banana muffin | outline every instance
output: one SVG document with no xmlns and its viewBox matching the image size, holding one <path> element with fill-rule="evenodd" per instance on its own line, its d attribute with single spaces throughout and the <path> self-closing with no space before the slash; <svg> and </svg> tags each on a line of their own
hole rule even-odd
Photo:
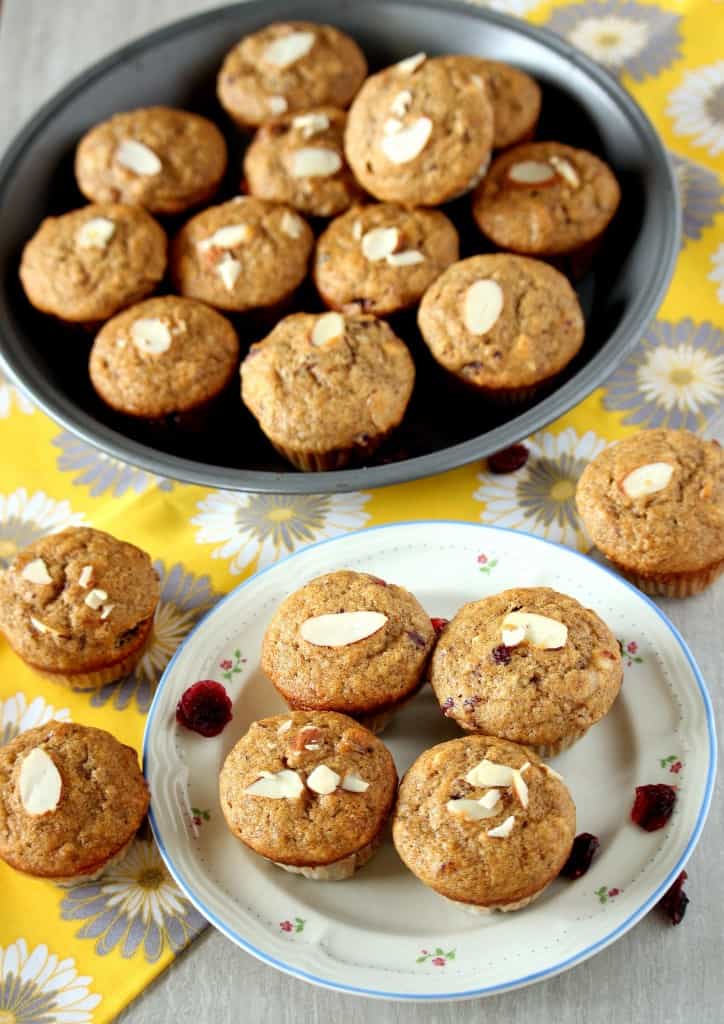
<svg viewBox="0 0 724 1024">
<path fill-rule="evenodd" d="M 555 142 L 536 142 L 515 146 L 497 157 L 473 195 L 473 215 L 481 231 L 498 247 L 531 256 L 551 256 L 576 252 L 592 245 L 603 233 L 615 214 L 620 200 L 620 187 L 610 168 L 599 158 L 591 153 Z"/>
<path fill-rule="evenodd" d="M 100 398 L 117 412 L 150 422 L 199 414 L 210 409 L 235 377 L 239 361 L 239 344 L 235 331 L 226 318 L 202 303 L 175 296 L 164 296 L 145 301 L 126 310 L 106 323 L 95 338 L 90 354 L 89 369 L 92 384 Z"/>
<path fill-rule="evenodd" d="M 94 202 L 119 202 L 140 206 L 159 214 L 178 213 L 209 199 L 219 187 L 227 166 L 227 152 L 225 140 L 218 128 L 208 119 L 186 111 L 162 106 L 155 106 L 117 114 L 91 129 L 79 142 L 75 160 L 75 174 L 81 193 Z"/>
<path fill-rule="evenodd" d="M 287 115 L 265 124 L 258 129 L 244 159 L 244 173 L 249 192 L 261 198 L 285 202 L 305 214 L 320 217 L 331 217 L 347 209 L 354 201 L 361 200 L 364 194 L 346 163 L 343 144 L 346 115 L 344 111 L 330 107 L 320 107 L 305 112 Z"/>
<path fill-rule="evenodd" d="M 149 791 L 139 767 L 137 753 L 104 730 L 77 724 L 52 721 L 24 732 L 0 750 L 0 857 L 16 870 L 58 882 L 78 882 L 98 877 L 112 864 L 122 859 L 148 811 Z"/>
<path fill-rule="evenodd" d="M 203 301 L 219 309 L 238 312 L 279 306 L 291 297 L 306 275 L 308 262 L 313 244 L 313 234 L 307 222 L 287 205 L 260 198 L 240 196 L 225 203 L 204 210 L 186 223 L 173 242 L 171 257 L 171 273 L 176 289 L 180 294 Z"/>
<path fill-rule="evenodd" d="M 43 537 L 20 552 L 0 576 L 0 627 L 12 649 L 27 665 L 50 680 L 77 689 L 95 689 L 126 676 L 136 666 L 151 635 L 160 592 L 159 580 L 148 555 L 137 547 L 98 530 L 84 527 L 74 527 Z"/>
<path fill-rule="evenodd" d="M 227 54 L 218 77 L 217 90 L 219 100 L 232 119 L 242 126 L 255 126 L 286 113 L 327 105 L 343 108 L 347 107 L 368 73 L 365 56 L 352 38 L 332 26 L 301 21 L 271 23 L 255 33 L 246 36 Z"/>
<path fill-rule="evenodd" d="M 582 346 L 585 327 L 583 315 L 576 293 L 562 274 L 544 262 L 506 254 L 473 256 L 452 265 L 426 291 L 419 309 L 418 322 L 423 337 L 437 362 L 458 379 L 489 397 L 506 402 L 527 399 L 564 369 Z"/>
<path fill-rule="evenodd" d="M 332 313 L 318 315 L 300 313 L 283 318 L 266 338 L 251 347 L 241 366 L 243 400 L 276 450 L 298 468 L 306 471 L 335 469 L 367 459 L 402 421 L 413 388 L 415 369 L 408 349 L 387 324 L 370 316 Z"/>
<path fill-rule="evenodd" d="M 365 81 L 349 112 L 345 140 L 347 159 L 361 185 L 379 200 L 413 206 L 435 206 L 473 189 L 487 169 L 493 140 L 493 114 L 484 84 L 456 58 L 428 58 L 423 54 L 417 54 L 372 76 Z"/>
<path fill-rule="evenodd" d="M 47 217 L 23 249 L 20 276 L 27 297 L 35 308 L 69 322 L 92 322 L 107 319 L 123 308 L 144 298 L 153 291 L 165 273 L 167 248 L 166 233 L 144 209 L 121 204 L 92 204 L 57 217 Z"/>
<path fill-rule="evenodd" d="M 526 748 L 491 736 L 471 736 L 442 743 L 421 754 L 402 779 L 393 822 L 393 842 L 403 862 L 422 882 L 462 909 L 480 913 L 517 910 L 535 900 L 559 874 L 571 851 L 576 829 L 576 807 L 562 779 Z"/>
<path fill-rule="evenodd" d="M 384 316 L 415 305 L 435 279 L 459 257 L 458 231 L 441 211 L 420 208 L 412 210 L 393 204 L 372 204 L 353 209 L 335 219 L 318 240 L 314 262 L 314 280 L 322 299 L 328 307 L 348 313 L 367 313 Z"/>
<path fill-rule="evenodd" d="M 286 598 L 277 609 L 264 635 L 261 666 L 290 708 L 337 711 L 351 716 L 375 731 L 380 731 L 401 705 L 411 698 L 421 685 L 435 637 L 429 617 L 416 598 L 405 589 L 368 574 L 342 570 L 316 578 Z"/>
<path fill-rule="evenodd" d="M 594 544 L 616 568 L 646 593 L 672 597 L 685 597 L 699 592 L 712 583 L 724 570 L 724 456 L 718 441 L 706 441 L 685 430 L 645 430 L 607 447 L 586 467 L 578 482 L 576 500 L 579 513 Z"/>
<path fill-rule="evenodd" d="M 397 787 L 397 774 L 391 754 L 377 737 L 347 716 L 325 711 L 296 711 L 290 714 L 274 716 L 255 722 L 227 756 L 220 775 L 220 802 L 229 830 L 249 848 L 286 870 L 314 880 L 339 881 L 350 877 L 374 856 L 393 806 Z"/>
<path fill-rule="evenodd" d="M 442 632 L 431 662 L 430 680 L 443 713 L 466 731 L 491 735 L 528 746 L 542 756 L 553 756 L 573 744 L 609 711 L 618 694 L 624 672 L 617 638 L 597 614 L 571 597 L 546 587 L 511 589 L 463 606 Z"/>
</svg>

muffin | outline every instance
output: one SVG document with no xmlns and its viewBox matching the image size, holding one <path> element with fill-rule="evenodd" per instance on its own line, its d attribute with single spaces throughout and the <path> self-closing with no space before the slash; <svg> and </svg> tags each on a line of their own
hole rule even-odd
<svg viewBox="0 0 724 1024">
<path fill-rule="evenodd" d="M 147 553 L 102 531 L 84 527 L 73 527 L 41 538 L 20 552 L 0 576 L 0 627 L 11 647 L 27 665 L 50 680 L 77 689 L 95 689 L 124 677 L 136 666 L 151 635 L 160 592 L 159 580 Z"/>
<path fill-rule="evenodd" d="M 136 752 L 104 730 L 77 724 L 52 721 L 19 734 L 13 741 L 0 749 L 0 858 L 16 870 L 58 882 L 78 882 L 98 877 L 112 864 L 123 858 L 147 812 L 149 801 L 148 787 L 140 770 Z"/>
<path fill-rule="evenodd" d="M 563 275 L 544 262 L 506 254 L 473 256 L 450 266 L 426 291 L 418 312 L 419 329 L 433 356 L 447 371 L 470 387 L 498 401 L 509 402 L 530 398 L 569 364 L 583 344 L 585 326 L 583 315 L 576 293 Z"/>
<path fill-rule="evenodd" d="M 314 263 L 314 280 L 322 299 L 328 307 L 348 313 L 367 313 L 384 316 L 415 305 L 435 279 L 459 257 L 458 233 L 447 217 L 439 211 L 423 209 L 410 210 L 395 204 L 373 204 L 355 208 L 335 219 L 318 240 Z"/>
<path fill-rule="evenodd" d="M 351 316 L 334 312 L 320 315 L 300 313 L 285 317 L 262 342 L 252 345 L 241 366 L 242 399 L 276 450 L 298 468 L 306 471 L 339 469 L 353 461 L 365 461 L 401 422 L 413 389 L 415 370 L 408 349 L 385 322 L 365 315 Z"/>
<path fill-rule="evenodd" d="M 403 588 L 364 573 L 342 570 L 316 578 L 286 598 L 277 609 L 264 635 L 261 666 L 290 708 L 341 712 L 354 718 L 377 732 L 385 726 L 399 707 L 414 695 L 421 685 L 435 636 L 429 617 L 415 597 Z"/>
<path fill-rule="evenodd" d="M 479 76 L 472 74 L 455 58 L 426 58 L 424 54 L 418 54 L 367 78 L 349 112 L 345 138 L 347 160 L 361 185 L 379 200 L 413 206 L 436 206 L 472 189 L 484 174 L 489 162 L 493 137 L 493 112 Z"/>
<path fill-rule="evenodd" d="M 610 168 L 596 156 L 586 151 L 554 142 L 535 142 L 516 146 L 497 157 L 473 195 L 473 215 L 481 231 L 498 247 L 526 255 L 547 256 L 572 253 L 590 245 L 600 237 L 614 216 L 620 200 L 620 188 Z"/>
<path fill-rule="evenodd" d="M 724 571 L 724 456 L 718 441 L 704 441 L 686 430 L 644 430 L 605 449 L 585 469 L 578 482 L 576 500 L 579 513 L 594 544 L 616 568 L 646 593 L 671 597 L 685 597 L 702 591 Z"/>
<path fill-rule="evenodd" d="M 341 108 L 347 107 L 368 73 L 364 55 L 352 38 L 332 26 L 301 21 L 269 24 L 258 32 L 246 36 L 227 54 L 218 77 L 217 90 L 219 101 L 235 122 L 242 126 L 257 126 L 265 121 L 283 114 L 325 105 Z"/>
<path fill-rule="evenodd" d="M 165 232 L 145 210 L 137 207 L 111 203 L 89 205 L 58 217 L 47 217 L 24 248 L 20 268 L 20 278 L 27 297 L 35 308 L 69 322 L 92 322 L 107 319 L 123 308 L 142 299 L 153 291 L 165 273 L 167 244 Z"/>
<path fill-rule="evenodd" d="M 185 224 L 174 240 L 171 257 L 171 273 L 176 289 L 180 294 L 203 301 L 220 309 L 239 312 L 277 306 L 289 299 L 305 277 L 314 236 L 307 222 L 286 205 L 253 197 L 237 197 L 232 200 L 199 213 Z"/>
<path fill-rule="evenodd" d="M 419 880 L 462 909 L 480 913 L 517 910 L 535 900 L 558 875 L 570 854 L 576 830 L 576 807 L 562 779 L 525 748 L 493 736 L 469 736 L 439 744 L 420 755 L 402 780 L 393 821 L 393 840 L 400 858 Z"/>
<path fill-rule="evenodd" d="M 266 199 L 285 202 L 305 214 L 320 217 L 330 217 L 340 213 L 365 195 L 345 162 L 343 144 L 346 115 L 344 111 L 330 107 L 322 107 L 300 113 L 286 115 L 260 127 L 246 153 L 244 161 L 245 180 L 250 194 Z"/>
<path fill-rule="evenodd" d="M 393 806 L 397 787 L 397 774 L 391 754 L 373 734 L 346 716 L 326 711 L 296 711 L 289 715 L 278 715 L 255 722 L 227 756 L 220 775 L 220 802 L 229 830 L 249 848 L 286 870 L 314 880 L 339 881 L 350 877 L 374 856 Z"/>
<path fill-rule="evenodd" d="M 163 296 L 135 305 L 107 322 L 96 336 L 90 353 L 89 370 L 92 384 L 100 398 L 116 412 L 150 422 L 198 414 L 211 408 L 235 376 L 239 360 L 239 343 L 233 327 L 223 316 L 202 303 L 175 296 Z"/>
<path fill-rule="evenodd" d="M 79 190 L 90 200 L 101 203 L 119 202 L 140 206 L 159 214 L 178 213 L 209 199 L 219 187 L 227 166 L 226 142 L 218 128 L 208 119 L 189 112 L 162 106 L 155 106 L 117 114 L 91 129 L 81 140 L 76 151 L 75 172 Z"/>
<path fill-rule="evenodd" d="M 466 731 L 494 736 L 527 746 L 542 756 L 553 756 L 575 743 L 611 709 L 620 689 L 623 672 L 618 642 L 609 628 L 594 611 L 585 608 L 573 598 L 548 588 L 514 588 L 463 606 L 442 632 L 431 662 L 430 681 L 444 714 Z"/>
</svg>

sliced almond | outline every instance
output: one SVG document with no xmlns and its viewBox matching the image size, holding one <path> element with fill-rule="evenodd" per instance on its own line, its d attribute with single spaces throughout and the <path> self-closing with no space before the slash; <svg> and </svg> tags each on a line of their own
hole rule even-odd
<svg viewBox="0 0 724 1024">
<path fill-rule="evenodd" d="M 289 66 L 308 54 L 315 41 L 314 33 L 306 31 L 295 31 L 276 39 L 265 48 L 262 55 L 264 61 L 277 67 L 283 68 Z"/>
<path fill-rule="evenodd" d="M 116 231 L 115 221 L 105 217 L 94 217 L 85 222 L 76 233 L 75 238 L 76 245 L 82 249 L 94 248 L 99 249 L 105 249 Z"/>
<path fill-rule="evenodd" d="M 197 247 L 201 252 L 205 252 L 212 248 L 216 248 L 229 250 L 239 245 L 247 243 L 253 235 L 253 229 L 246 223 L 227 225 L 216 230 L 211 236 L 198 242 Z"/>
<path fill-rule="evenodd" d="M 410 74 L 412 73 L 423 64 L 427 57 L 426 53 L 422 52 L 419 52 L 407 58 L 406 58 L 394 65 L 394 68 L 399 72 L 403 74 Z"/>
<path fill-rule="evenodd" d="M 295 799 L 300 797 L 304 789 L 303 781 L 297 772 L 289 769 L 284 769 L 276 773 L 262 772 L 261 777 L 244 790 L 245 794 L 275 799 Z"/>
<path fill-rule="evenodd" d="M 425 258 L 423 254 L 416 250 L 405 250 L 403 251 L 390 253 L 386 255 L 385 259 L 388 264 L 395 267 L 415 265 L 424 262 Z"/>
<path fill-rule="evenodd" d="M 304 745 L 304 749 L 311 751 L 316 751 L 321 749 L 321 744 L 317 743 L 309 743 Z"/>
<path fill-rule="evenodd" d="M 49 573 L 45 561 L 41 558 L 36 558 L 26 564 L 21 573 L 21 577 L 25 580 L 38 585 L 44 585 L 52 582 L 52 578 Z"/>
<path fill-rule="evenodd" d="M 510 625 L 501 629 L 501 639 L 505 647 L 517 647 L 526 637 L 526 629 L 522 626 L 518 626 Z"/>
<path fill-rule="evenodd" d="M 505 838 L 509 836 L 515 824 L 515 816 L 511 815 L 503 821 L 501 825 L 487 831 L 487 836 L 494 838 Z"/>
<path fill-rule="evenodd" d="M 242 265 L 240 261 L 236 259 L 227 251 L 216 265 L 216 273 L 221 279 L 227 291 L 232 291 L 242 271 Z"/>
<path fill-rule="evenodd" d="M 21 762 L 18 781 L 21 802 L 26 812 L 32 815 L 41 815 L 54 811 L 60 802 L 62 787 L 62 779 L 54 760 L 46 751 L 36 746 L 27 753 Z"/>
<path fill-rule="evenodd" d="M 346 791 L 356 793 L 361 793 L 366 792 L 370 784 L 357 775 L 355 774 L 346 774 L 341 783 L 341 788 Z"/>
<path fill-rule="evenodd" d="M 292 725 L 292 719 L 288 719 L 281 723 L 277 730 L 277 733 L 281 734 L 286 732 L 290 729 Z"/>
<path fill-rule="evenodd" d="M 312 344 L 318 347 L 322 346 L 343 336 L 345 329 L 345 323 L 342 315 L 334 312 L 323 314 L 316 319 L 311 335 L 311 340 Z"/>
<path fill-rule="evenodd" d="M 108 598 L 108 595 L 106 591 L 100 588 L 94 588 L 88 593 L 84 599 L 84 603 L 93 610 L 97 610 L 101 608 Z"/>
<path fill-rule="evenodd" d="M 132 139 L 123 139 L 115 151 L 115 161 L 135 173 L 144 176 L 152 176 L 159 173 L 162 169 L 162 162 L 154 151 L 144 144 Z"/>
<path fill-rule="evenodd" d="M 390 104 L 390 112 L 397 117 L 401 118 L 405 116 L 408 112 L 413 99 L 412 91 L 405 89 L 397 93 Z"/>
<path fill-rule="evenodd" d="M 528 787 L 521 774 L 520 770 L 514 769 L 512 775 L 512 788 L 523 809 L 527 809 L 529 804 L 529 796 Z"/>
<path fill-rule="evenodd" d="M 281 224 L 281 229 L 285 234 L 294 239 L 298 239 L 301 235 L 303 230 L 303 222 L 298 216 L 290 211 L 286 210 L 282 213 Z"/>
<path fill-rule="evenodd" d="M 379 261 L 394 252 L 399 242 L 399 232 L 397 228 L 376 227 L 368 231 L 362 236 L 361 243 L 362 252 L 368 261 Z"/>
<path fill-rule="evenodd" d="M 267 104 L 271 114 L 274 116 L 278 116 L 284 114 L 288 108 L 288 103 L 284 96 L 278 95 L 273 95 L 268 98 Z"/>
<path fill-rule="evenodd" d="M 574 188 L 578 188 L 580 184 L 580 178 L 574 166 L 567 160 L 557 155 L 551 155 L 548 159 L 548 161 L 565 181 Z"/>
<path fill-rule="evenodd" d="M 327 114 L 322 112 L 311 112 L 298 115 L 294 117 L 292 123 L 294 128 L 301 131 L 302 136 L 306 139 L 325 131 L 330 127 L 330 120 Z"/>
<path fill-rule="evenodd" d="M 321 615 L 309 618 L 303 622 L 300 628 L 300 636 L 312 645 L 335 648 L 351 645 L 375 634 L 387 623 L 388 617 L 382 613 L 371 611 L 356 611 Z"/>
<path fill-rule="evenodd" d="M 541 161 L 527 160 L 515 163 L 508 169 L 508 179 L 515 183 L 526 187 L 554 183 L 557 174 L 551 164 Z"/>
<path fill-rule="evenodd" d="M 464 799 L 451 800 L 447 801 L 446 808 L 449 813 L 474 821 L 490 818 L 495 816 L 497 812 L 493 809 L 483 805 L 480 800 Z"/>
<path fill-rule="evenodd" d="M 504 303 L 504 295 L 502 289 L 498 283 L 491 279 L 480 279 L 470 285 L 466 291 L 463 306 L 463 321 L 467 331 L 480 337 L 490 331 L 500 317 Z"/>
<path fill-rule="evenodd" d="M 361 220 L 357 220 L 353 223 L 352 230 L 352 235 L 355 240 L 359 240 L 362 238 L 363 230 L 363 226 Z"/>
<path fill-rule="evenodd" d="M 80 586 L 85 589 L 89 586 L 93 573 L 93 565 L 86 565 L 82 567 L 78 580 Z"/>
<path fill-rule="evenodd" d="M 130 328 L 131 340 L 139 352 L 145 355 L 161 355 L 169 349 L 172 341 L 172 336 L 168 326 L 164 321 L 158 318 L 142 318 L 135 321 Z"/>
<path fill-rule="evenodd" d="M 484 758 L 465 775 L 465 781 L 476 787 L 509 787 L 512 783 L 512 774 L 514 769 L 508 766 L 496 763 Z"/>
<path fill-rule="evenodd" d="M 334 792 L 341 780 L 341 776 L 323 764 L 318 766 L 307 776 L 307 787 L 313 791 L 321 795 L 327 795 Z"/>
<path fill-rule="evenodd" d="M 321 147 L 306 147 L 293 152 L 291 172 L 294 178 L 309 177 L 327 177 L 336 173 L 342 166 L 342 157 L 334 150 Z"/>
<path fill-rule="evenodd" d="M 501 628 L 501 637 L 512 628 L 522 627 L 525 631 L 525 638 L 531 645 L 540 649 L 560 649 L 566 645 L 568 633 L 568 627 L 563 623 L 550 617 L 534 613 L 518 612 L 512 612 L 505 616 Z M 511 646 L 504 640 L 505 646 Z"/>
<path fill-rule="evenodd" d="M 113 603 L 109 603 L 102 606 L 100 616 L 101 620 L 106 620 L 110 615 L 115 606 Z"/>
<path fill-rule="evenodd" d="M 500 791 L 496 788 L 489 789 L 480 799 L 479 802 L 483 807 L 490 809 L 496 807 L 500 800 Z"/>
<path fill-rule="evenodd" d="M 40 620 L 30 615 L 30 622 L 33 627 L 38 633 L 42 635 L 52 631 Z"/>
<path fill-rule="evenodd" d="M 655 462 L 640 466 L 628 474 L 622 481 L 622 489 L 627 496 L 633 499 L 644 497 L 663 490 L 670 482 L 673 472 L 673 466 L 665 462 Z"/>
<path fill-rule="evenodd" d="M 398 117 L 388 117 L 383 123 L 382 127 L 384 135 L 394 135 L 402 131 L 404 124 Z"/>
<path fill-rule="evenodd" d="M 423 116 L 418 118 L 408 127 L 403 129 L 395 134 L 384 135 L 381 141 L 381 148 L 387 158 L 394 164 L 403 164 L 414 160 L 424 149 L 432 133 L 433 124 L 430 118 Z"/>
</svg>

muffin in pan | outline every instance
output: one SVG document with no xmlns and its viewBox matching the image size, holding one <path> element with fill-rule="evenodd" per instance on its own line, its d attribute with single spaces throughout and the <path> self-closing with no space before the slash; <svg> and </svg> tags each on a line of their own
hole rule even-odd
<svg viewBox="0 0 724 1024">
<path fill-rule="evenodd" d="M 616 568 L 646 593 L 671 597 L 686 597 L 706 589 L 724 570 L 724 455 L 718 441 L 704 440 L 685 430 L 644 430 L 606 448 L 586 467 L 578 483 L 576 494 L 577 508 L 592 541 Z"/>
<path fill-rule="evenodd" d="M 143 299 L 155 289 L 165 273 L 167 252 L 167 235 L 153 217 L 142 208 L 116 203 L 98 203 L 55 217 L 46 218 L 24 248 L 20 268 L 20 278 L 29 301 L 35 308 L 69 322 L 92 323 L 109 318 L 123 308 Z"/>
<path fill-rule="evenodd" d="M 149 804 L 148 788 L 139 767 L 137 753 L 104 730 L 77 724 L 52 721 L 22 733 L 0 750 L 0 857 L 16 870 L 58 882 L 91 881 L 124 856 L 144 818 Z"/>
<path fill-rule="evenodd" d="M 264 635 L 261 666 L 289 707 L 335 711 L 350 715 L 375 731 L 383 729 L 398 708 L 412 697 L 422 684 L 435 637 L 431 621 L 415 597 L 405 589 L 368 574 L 342 570 L 316 578 L 286 598 L 277 609 Z"/>
<path fill-rule="evenodd" d="M 337 881 L 347 879 L 372 858 L 379 845 L 396 796 L 397 776 L 393 758 L 381 741 L 361 725 L 344 715 L 321 711 L 295 711 L 290 714 L 269 717 L 254 723 L 226 757 L 219 780 L 220 803 L 229 829 L 245 845 L 283 869 L 314 880 Z"/>
<path fill-rule="evenodd" d="M 227 167 L 227 150 L 224 137 L 213 122 L 196 114 L 163 106 L 155 106 L 116 114 L 88 131 L 78 145 L 75 160 L 75 174 L 81 192 L 94 203 L 118 202 L 142 206 L 154 213 L 167 214 L 182 212 L 210 198 L 219 186 Z"/>
<path fill-rule="evenodd" d="M 509 741 L 523 744 L 543 756 L 553 756 L 575 743 L 610 710 L 618 694 L 624 673 L 617 639 L 598 615 L 571 597 L 546 587 L 511 589 L 463 606 L 443 631 L 431 660 L 430 679 L 443 713 L 466 731 L 498 736 Z"/>
<path fill-rule="evenodd" d="M 535 900 L 559 874 L 571 851 L 576 829 L 575 805 L 562 779 L 526 748 L 494 737 L 477 735 L 441 743 L 419 755 L 402 780 L 393 821 L 393 840 L 400 858 L 419 880 L 462 909 L 480 913 L 518 910 Z"/>
<path fill-rule="evenodd" d="M 233 120 L 243 127 L 252 127 L 289 112 L 302 111 L 316 106 L 329 105 L 341 108 L 347 107 L 367 75 L 367 63 L 363 53 L 351 37 L 333 26 L 302 21 L 273 23 L 243 38 L 227 55 L 218 76 L 217 89 L 219 101 Z"/>
<path fill-rule="evenodd" d="M 149 556 L 143 550 L 101 531 L 84 527 L 73 527 L 42 538 L 20 552 L 0 576 L 0 627 L 12 649 L 32 668 L 50 680 L 78 689 L 95 689 L 126 676 L 138 662 L 150 637 L 160 592 L 159 581 Z"/>
<path fill-rule="evenodd" d="M 349 313 L 367 313 L 384 316 L 415 305 L 435 279 L 459 257 L 458 233 L 448 218 L 440 211 L 421 208 L 412 210 L 396 204 L 373 204 L 354 208 L 333 220 L 318 240 L 314 261 L 314 281 L 327 307 Z"/>
</svg>

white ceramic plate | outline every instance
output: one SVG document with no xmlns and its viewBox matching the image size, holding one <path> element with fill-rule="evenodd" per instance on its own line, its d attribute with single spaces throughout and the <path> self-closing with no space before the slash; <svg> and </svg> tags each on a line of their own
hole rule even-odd
<svg viewBox="0 0 724 1024">
<path fill-rule="evenodd" d="M 168 667 L 151 708 L 144 739 L 144 766 L 152 791 L 151 825 L 171 874 L 203 915 L 229 938 L 261 960 L 295 976 L 337 990 L 390 999 L 419 1000 L 459 999 L 504 991 L 556 974 L 601 950 L 634 925 L 663 894 L 686 862 L 703 827 L 711 796 L 716 758 L 713 716 L 705 684 L 682 638 L 658 608 L 627 583 L 579 554 L 518 532 L 451 522 L 419 522 L 371 529 L 311 546 L 251 578 L 222 600 L 187 639 Z M 578 811 L 577 830 L 598 834 L 602 846 L 588 874 L 576 882 L 557 880 L 531 908 L 507 915 L 471 916 L 443 901 L 405 869 L 388 839 L 372 862 L 350 881 L 324 884 L 285 873 L 245 849 L 227 832 L 217 798 L 217 777 L 226 754 L 254 719 L 283 711 L 283 704 L 258 667 L 263 630 L 279 601 L 313 577 L 341 568 L 369 571 L 412 590 L 432 616 L 451 617 L 462 603 L 514 586 L 551 585 L 592 607 L 609 623 L 624 645 L 626 664 L 623 690 L 610 714 L 575 747 L 552 761 L 570 785 Z M 459 733 L 441 714 L 427 686 L 384 733 L 401 775 L 420 751 Z M 174 714 L 179 695 L 192 683 L 205 677 L 224 682 L 234 702 L 234 718 L 218 738 L 205 739 L 176 725 Z M 647 834 L 628 820 L 636 785 L 668 781 L 679 788 L 675 811 L 666 829 Z"/>
</svg>

